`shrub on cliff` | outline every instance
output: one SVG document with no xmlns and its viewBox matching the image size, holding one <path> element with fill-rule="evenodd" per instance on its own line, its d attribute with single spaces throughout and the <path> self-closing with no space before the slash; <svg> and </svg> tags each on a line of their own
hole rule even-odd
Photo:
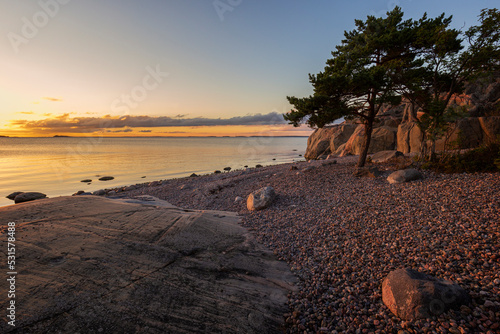
<svg viewBox="0 0 500 334">
<path fill-rule="evenodd" d="M 448 173 L 458 173 L 489 172 L 500 172 L 500 140 L 495 141 L 497 142 L 490 143 L 468 151 L 464 153 L 447 154 L 443 154 L 437 158 L 434 162 L 428 162 L 423 165 L 422 168 L 429 169 L 439 172 Z"/>
</svg>

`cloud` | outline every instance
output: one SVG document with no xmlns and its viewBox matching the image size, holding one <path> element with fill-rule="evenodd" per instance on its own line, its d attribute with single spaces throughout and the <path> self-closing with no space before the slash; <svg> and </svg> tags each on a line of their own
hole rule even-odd
<svg viewBox="0 0 500 334">
<path fill-rule="evenodd" d="M 150 133 L 153 131 L 151 130 L 141 130 L 138 132 L 143 133 Z"/>
<path fill-rule="evenodd" d="M 86 132 L 112 128 L 120 129 L 123 128 L 144 128 L 167 127 L 189 127 L 243 125 L 282 125 L 286 123 L 282 115 L 276 112 L 272 112 L 267 114 L 258 114 L 242 116 L 238 116 L 230 118 L 207 118 L 203 117 L 191 118 L 181 118 L 161 116 L 162 117 L 140 116 L 132 116 L 128 115 L 116 117 L 108 115 L 101 117 L 72 117 L 67 113 L 56 117 L 33 121 L 23 120 L 17 120 L 11 121 L 11 124 L 28 130 L 52 130 L 74 132 Z"/>
<path fill-rule="evenodd" d="M 32 111 L 28 111 L 30 112 L 18 112 L 16 113 L 30 115 L 36 114 Z"/>
<path fill-rule="evenodd" d="M 111 131 L 113 130 L 108 130 L 105 132 L 112 133 L 129 133 L 134 131 L 131 129 L 125 129 L 123 130 L 117 130 Z"/>
<path fill-rule="evenodd" d="M 43 100 L 47 100 L 53 102 L 59 102 L 63 101 L 63 100 L 59 98 L 49 97 L 42 97 Z"/>
</svg>

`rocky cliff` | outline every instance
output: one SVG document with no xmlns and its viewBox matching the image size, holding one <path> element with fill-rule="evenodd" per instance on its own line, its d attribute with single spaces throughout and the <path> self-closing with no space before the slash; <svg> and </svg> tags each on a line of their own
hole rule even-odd
<svg viewBox="0 0 500 334">
<path fill-rule="evenodd" d="M 492 141 L 500 134 L 500 74 L 493 78 L 485 79 L 468 86 L 464 94 L 454 97 L 449 106 L 461 107 L 466 106 L 468 117 L 463 118 L 450 126 L 446 135 L 436 141 L 436 149 L 440 151 L 459 148 L 473 148 Z M 417 110 L 415 111 L 410 103 L 403 103 L 395 107 L 384 107 L 377 116 L 368 153 L 373 153 L 386 150 L 397 150 L 405 153 L 420 152 L 422 141 L 422 133 L 416 121 L 423 113 Z M 363 125 L 347 121 L 340 124 L 323 127 L 314 131 L 309 138 L 305 159 L 316 159 L 332 155 L 340 156 L 360 154 L 365 134 Z"/>
</svg>

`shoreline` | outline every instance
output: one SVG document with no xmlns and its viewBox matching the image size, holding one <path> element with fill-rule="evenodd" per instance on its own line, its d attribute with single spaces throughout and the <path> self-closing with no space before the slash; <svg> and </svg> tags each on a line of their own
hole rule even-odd
<svg viewBox="0 0 500 334">
<path fill-rule="evenodd" d="M 74 140 L 63 138 L 47 138 L 48 148 L 42 142 L 35 140 L 29 141 L 30 145 L 18 144 L 14 145 L 22 154 L 16 158 L 7 154 L 4 166 L 5 172 L 4 179 L 0 184 L 4 192 L 0 201 L 0 206 L 14 204 L 4 197 L 14 192 L 41 192 L 50 197 L 71 195 L 79 191 L 92 192 L 107 188 L 115 188 L 167 179 L 186 177 L 193 173 L 209 173 L 227 167 L 234 169 L 242 169 L 245 165 L 254 166 L 258 164 L 267 165 L 301 160 L 306 148 L 306 138 L 275 138 L 275 140 L 254 138 L 214 138 L 207 143 L 207 139 L 187 138 L 154 138 L 150 144 L 146 139 L 128 138 L 111 138 L 98 142 Z M 115 180 L 103 182 L 97 180 L 102 176 L 114 176 Z M 34 162 L 40 163 L 41 167 L 33 170 Z M 82 183 L 81 180 L 93 179 L 93 182 Z M 34 152 L 42 152 L 36 157 Z"/>
<path fill-rule="evenodd" d="M 329 333 L 386 332 L 422 333 L 448 331 L 462 333 L 482 331 L 494 333 L 500 326 L 500 202 L 498 194 L 500 187 L 500 174 L 439 174 L 423 171 L 425 179 L 391 186 L 386 179 L 395 167 L 387 164 L 374 164 L 383 172 L 378 178 L 358 178 L 352 175 L 357 155 L 333 160 L 288 163 L 219 174 L 155 181 L 112 194 L 111 198 L 136 197 L 146 195 L 154 196 L 184 209 L 229 211 L 238 213 L 241 218 L 241 225 L 251 232 L 258 242 L 274 252 L 278 259 L 285 261 L 299 281 L 298 290 L 289 295 L 289 310 L 283 316 L 287 332 Z M 409 322 L 398 319 L 383 305 L 381 297 L 381 283 L 390 271 L 402 267 L 409 267 L 433 276 L 453 281 L 465 288 L 472 297 L 472 304 L 434 318 Z M 274 204 L 265 210 L 250 213 L 246 207 L 246 197 L 253 191 L 266 186 L 273 186 L 278 196 Z M 243 201 L 235 201 L 236 197 L 242 197 Z"/>
</svg>

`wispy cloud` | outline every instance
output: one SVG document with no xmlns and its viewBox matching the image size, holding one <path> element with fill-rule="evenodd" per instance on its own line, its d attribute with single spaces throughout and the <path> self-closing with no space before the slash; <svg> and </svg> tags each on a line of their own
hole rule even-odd
<svg viewBox="0 0 500 334">
<path fill-rule="evenodd" d="M 63 100 L 59 98 L 49 97 L 42 97 L 43 100 L 47 100 L 53 102 L 59 102 L 63 101 Z"/>
<path fill-rule="evenodd" d="M 31 115 L 36 114 L 32 111 L 26 112 L 22 111 L 24 112 L 16 112 L 19 114 Z"/>
<path fill-rule="evenodd" d="M 246 125 L 282 125 L 286 123 L 281 114 L 275 112 L 265 114 L 259 114 L 240 116 L 229 118 L 207 118 L 203 117 L 191 118 L 184 118 L 179 115 L 172 117 L 130 116 L 130 115 L 115 117 L 108 115 L 101 117 L 71 117 L 68 113 L 52 118 L 31 121 L 29 120 L 13 120 L 11 124 L 27 130 L 52 130 L 72 132 L 76 133 L 81 132 L 91 132 L 105 129 L 142 128 L 171 127 L 192 127 L 213 126 Z"/>
<path fill-rule="evenodd" d="M 131 129 L 124 129 L 122 130 L 108 130 L 105 132 L 112 133 L 129 133 L 134 131 Z"/>
</svg>

